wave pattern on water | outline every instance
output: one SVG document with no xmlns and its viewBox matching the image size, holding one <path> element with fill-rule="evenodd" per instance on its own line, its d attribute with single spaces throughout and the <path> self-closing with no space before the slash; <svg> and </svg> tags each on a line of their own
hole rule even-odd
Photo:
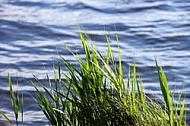
<svg viewBox="0 0 190 126">
<path fill-rule="evenodd" d="M 133 63 L 134 56 L 137 62 L 137 69 L 141 74 L 146 92 L 160 93 L 160 91 L 155 66 L 154 59 L 157 58 L 160 65 L 162 65 L 167 75 L 171 90 L 175 90 L 184 91 L 187 99 L 187 109 L 189 112 L 190 104 L 190 86 L 189 79 L 190 67 L 189 69 L 190 59 L 190 4 L 190 0 L 162 0 L 158 1 L 152 0 L 108 0 L 104 2 L 100 0 L 74 0 L 70 1 L 64 0 L 16 0 L 2 0 L 0 7 L 0 78 L 1 82 L 0 92 L 0 96 L 6 96 L 0 99 L 4 104 L 0 103 L 0 108 L 9 102 L 8 96 L 7 77 L 8 72 L 13 76 L 18 75 L 21 79 L 21 84 L 19 88 L 27 94 L 33 93 L 33 88 L 28 80 L 32 77 L 33 72 L 41 79 L 45 79 L 45 73 L 52 75 L 51 71 L 52 69 L 53 59 L 56 60 L 56 49 L 60 50 L 60 54 L 78 67 L 75 59 L 65 49 L 63 45 L 66 44 L 77 53 L 83 55 L 83 50 L 79 38 L 78 31 L 78 23 L 84 30 L 84 32 L 88 33 L 94 43 L 100 52 L 105 53 L 106 49 L 105 34 L 109 34 L 114 53 L 117 53 L 117 45 L 115 42 L 115 34 L 118 34 L 120 41 L 120 46 L 122 53 L 122 62 L 127 65 Z M 29 125 L 44 124 L 44 116 L 37 121 L 34 115 L 42 116 L 43 114 L 39 113 L 39 109 L 35 108 L 35 102 L 26 108 L 26 114 L 30 115 L 26 123 Z M 11 109 L 9 107 L 4 109 L 11 115 Z M 26 94 L 26 99 L 30 100 L 30 96 Z M 189 115 L 187 120 L 190 120 Z M 66 69 L 62 69 L 66 72 Z"/>
</svg>

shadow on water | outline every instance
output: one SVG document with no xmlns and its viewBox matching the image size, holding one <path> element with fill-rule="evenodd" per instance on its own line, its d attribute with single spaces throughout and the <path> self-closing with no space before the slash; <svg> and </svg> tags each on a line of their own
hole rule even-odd
<svg viewBox="0 0 190 126">
<path fill-rule="evenodd" d="M 9 124 L 9 123 L 5 121 L 0 119 L 0 126 L 13 126 Z"/>
</svg>

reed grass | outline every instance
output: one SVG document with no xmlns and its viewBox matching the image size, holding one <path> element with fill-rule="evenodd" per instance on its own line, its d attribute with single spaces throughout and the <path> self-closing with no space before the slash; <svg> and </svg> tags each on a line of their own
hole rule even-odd
<svg viewBox="0 0 190 126">
<path fill-rule="evenodd" d="M 10 95 L 11 103 L 13 109 L 15 120 L 15 125 L 18 126 L 20 124 L 23 125 L 24 121 L 24 97 L 22 93 L 22 95 L 20 94 L 19 93 L 18 89 L 17 90 L 13 90 L 13 86 L 12 81 L 10 74 L 8 74 L 8 82 Z M 0 115 L 2 115 L 7 122 L 2 121 L 2 123 L 0 119 L 0 125 L 7 126 L 14 126 L 14 122 L 1 110 L 0 111 Z M 19 119 L 18 121 L 19 115 L 21 112 L 21 122 L 19 123 Z M 19 83 L 18 80 L 18 76 L 17 78 L 17 83 L 16 81 L 17 86 L 17 88 Z M 9 125 L 6 124 L 11 124 Z"/>
<path fill-rule="evenodd" d="M 64 58 L 61 55 L 58 63 L 53 65 L 54 78 L 53 82 L 47 74 L 47 83 L 42 83 L 34 74 L 35 81 L 30 81 L 36 90 L 36 96 L 33 97 L 49 121 L 54 126 L 145 126 L 149 125 L 160 126 L 179 126 L 186 125 L 185 114 L 185 101 L 181 101 L 181 95 L 179 95 L 178 103 L 174 108 L 174 103 L 170 93 L 166 77 L 162 68 L 158 64 L 155 60 L 161 90 L 164 101 L 164 105 L 159 104 L 146 95 L 143 89 L 143 84 L 140 77 L 137 77 L 136 68 L 136 63 L 134 62 L 133 66 L 129 66 L 128 78 L 124 78 L 124 74 L 122 65 L 120 49 L 118 45 L 118 55 L 115 59 L 108 36 L 106 36 L 106 41 L 108 45 L 106 57 L 96 50 L 93 44 L 88 44 L 88 35 L 80 33 L 80 37 L 84 51 L 85 59 L 80 58 L 80 55 L 74 54 L 66 45 L 66 49 L 75 56 L 81 69 L 78 69 Z M 18 96 L 13 94 L 11 82 L 9 75 L 10 92 L 16 119 L 17 121 L 18 107 Z M 69 75 L 62 72 L 62 67 L 66 67 L 69 73 Z M 119 43 L 118 35 L 115 42 Z M 177 110 L 181 110 L 178 115 Z M 41 91 L 39 87 L 44 88 Z"/>
<path fill-rule="evenodd" d="M 179 95 L 178 101 L 178 105 L 177 103 L 175 110 L 173 106 L 174 105 L 173 100 L 170 95 L 168 84 L 168 82 L 163 70 L 162 67 L 159 67 L 156 61 L 156 67 L 158 72 L 158 76 L 159 80 L 162 93 L 162 97 L 163 96 L 166 107 L 167 113 L 168 111 L 169 120 L 169 124 L 173 126 L 181 126 L 183 122 L 183 118 L 185 113 L 185 100 L 182 101 L 182 103 L 179 102 L 181 102 L 180 98 L 181 100 L 181 95 Z M 178 109 L 180 114 L 178 116 L 177 110 L 178 112 Z"/>
</svg>

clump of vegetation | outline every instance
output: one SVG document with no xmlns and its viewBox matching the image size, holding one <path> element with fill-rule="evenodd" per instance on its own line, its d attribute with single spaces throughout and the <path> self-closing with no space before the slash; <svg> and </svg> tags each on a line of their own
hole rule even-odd
<svg viewBox="0 0 190 126">
<path fill-rule="evenodd" d="M 49 121 L 54 126 L 78 126 L 76 125 L 85 126 L 126 126 L 159 125 L 177 126 L 186 125 L 185 114 L 185 101 L 181 102 L 179 95 L 178 105 L 174 106 L 173 98 L 171 98 L 166 77 L 162 68 L 158 66 L 157 61 L 155 61 L 164 103 L 162 106 L 147 96 L 144 92 L 141 79 L 136 76 L 136 64 L 130 67 L 128 77 L 124 79 L 120 50 L 118 46 L 118 55 L 116 59 L 113 53 L 107 35 L 106 40 L 108 44 L 107 54 L 104 56 L 91 44 L 87 44 L 88 37 L 84 34 L 80 33 L 80 36 L 84 51 L 85 59 L 80 58 L 80 56 L 74 53 L 66 46 L 67 50 L 75 56 L 81 68 L 77 69 L 69 62 L 65 58 L 61 56 L 57 64 L 53 66 L 54 78 L 52 82 L 47 74 L 47 79 L 48 85 L 39 81 L 39 80 L 34 74 L 35 81 L 31 81 L 31 82 L 36 90 L 35 100 Z M 10 91 L 14 110 L 18 108 L 14 105 L 18 103 L 15 99 L 12 90 Z M 66 67 L 69 71 L 69 75 L 62 72 L 62 67 Z M 42 87 L 43 91 L 39 90 L 39 85 Z M 118 38 L 116 35 L 116 40 L 118 43 Z"/>
</svg>

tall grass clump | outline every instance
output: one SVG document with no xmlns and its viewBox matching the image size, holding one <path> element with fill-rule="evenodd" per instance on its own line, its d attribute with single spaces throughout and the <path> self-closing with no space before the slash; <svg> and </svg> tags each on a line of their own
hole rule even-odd
<svg viewBox="0 0 190 126">
<path fill-rule="evenodd" d="M 121 57 L 121 53 L 118 46 L 118 55 L 116 59 L 113 53 L 107 35 L 106 40 L 108 44 L 107 53 L 105 57 L 97 50 L 95 48 L 93 44 L 88 44 L 88 38 L 86 34 L 79 33 L 84 51 L 85 59 L 80 58 L 80 55 L 75 54 L 66 46 L 67 50 L 75 56 L 81 69 L 77 69 L 63 57 L 61 55 L 59 60 L 57 65 L 54 65 L 54 80 L 51 81 L 47 74 L 48 86 L 44 86 L 45 84 L 40 82 L 37 77 L 34 76 L 42 88 L 43 86 L 43 91 L 39 90 L 36 82 L 32 82 L 37 92 L 37 96 L 35 99 L 38 104 L 52 125 L 59 126 L 68 126 L 66 125 L 74 126 L 78 125 L 83 126 L 126 126 L 155 125 L 178 126 L 186 124 L 184 119 L 185 108 L 184 110 L 185 102 L 184 100 L 181 105 L 180 99 L 177 109 L 173 107 L 174 104 L 170 94 L 166 77 L 162 68 L 158 66 L 157 61 L 156 64 L 160 85 L 165 104 L 161 105 L 147 96 L 143 90 L 142 82 L 136 73 L 136 64 L 130 67 L 128 77 L 124 79 Z M 69 70 L 69 75 L 64 73 L 60 68 L 65 67 Z M 176 110 L 181 110 L 179 115 Z M 116 35 L 116 39 L 118 43 L 118 38 Z"/>
<path fill-rule="evenodd" d="M 81 58 L 79 54 L 74 54 L 66 45 L 66 48 L 69 52 L 74 55 L 78 62 L 79 68 L 77 68 L 67 60 L 61 56 L 56 64 L 53 65 L 53 70 L 54 76 L 53 81 L 47 74 L 47 82 L 41 82 L 34 74 L 35 81 L 31 81 L 31 82 L 36 90 L 36 96 L 33 97 L 49 121 L 54 126 L 151 126 L 179 126 L 186 125 L 185 114 L 185 101 L 181 101 L 181 95 L 179 95 L 178 105 L 174 104 L 168 85 L 167 79 L 162 68 L 158 66 L 157 61 L 156 62 L 156 66 L 164 104 L 159 104 L 157 101 L 153 100 L 146 95 L 143 89 L 143 84 L 140 77 L 137 77 L 135 60 L 133 65 L 129 66 L 128 75 L 123 75 L 125 70 L 122 65 L 120 49 L 118 45 L 118 54 L 116 57 L 111 49 L 111 45 L 108 36 L 104 36 L 107 43 L 107 54 L 103 55 L 95 48 L 93 44 L 88 44 L 89 37 L 85 34 L 80 33 L 80 37 L 84 51 L 85 58 Z M 9 78 L 9 83 L 12 101 L 16 119 L 17 121 L 18 111 L 18 96 L 13 94 L 11 79 Z M 69 73 L 68 75 L 62 71 L 62 67 L 66 67 Z M 116 36 L 116 42 L 119 43 L 118 36 Z M 5 118 L 9 119 L 3 112 Z"/>
</svg>

